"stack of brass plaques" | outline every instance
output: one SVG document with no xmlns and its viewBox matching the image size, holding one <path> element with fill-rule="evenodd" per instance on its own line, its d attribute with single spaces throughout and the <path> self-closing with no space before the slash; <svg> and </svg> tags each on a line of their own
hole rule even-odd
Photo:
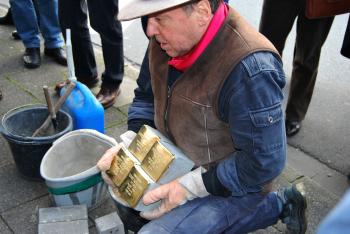
<svg viewBox="0 0 350 234">
<path fill-rule="evenodd" d="M 107 172 L 111 179 L 118 189 L 119 196 L 133 208 L 136 206 L 143 194 L 147 189 L 149 184 L 154 183 L 158 181 L 174 159 L 174 155 L 161 144 L 160 137 L 155 134 L 149 126 L 143 126 L 140 130 L 127 149 L 122 147 L 116 155 L 113 160 L 110 168 Z"/>
</svg>

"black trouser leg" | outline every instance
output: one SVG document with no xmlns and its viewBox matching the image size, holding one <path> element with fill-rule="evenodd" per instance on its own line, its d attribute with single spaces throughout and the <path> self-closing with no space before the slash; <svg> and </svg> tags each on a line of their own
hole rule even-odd
<svg viewBox="0 0 350 234">
<path fill-rule="evenodd" d="M 307 111 L 312 95 L 316 79 L 321 49 L 323 44 L 327 37 L 334 17 L 312 20 L 305 18 L 305 0 L 264 0 L 263 11 L 260 24 L 260 30 L 275 46 L 282 55 L 286 39 L 293 25 L 295 19 L 297 16 L 297 33 L 294 52 L 293 65 L 293 70 L 291 78 L 290 91 L 286 111 L 286 119 L 293 121 L 299 121 L 303 120 Z"/>
<path fill-rule="evenodd" d="M 66 31 L 67 27 L 71 29 L 71 36 L 73 53 L 75 69 L 75 73 L 78 80 L 91 80 L 97 76 L 97 69 L 92 45 L 88 26 L 87 25 L 87 5 L 85 0 L 59 0 L 59 19 L 62 32 L 65 38 Z"/>
<path fill-rule="evenodd" d="M 122 28 L 121 23 L 115 19 L 115 15 L 117 14 L 118 10 L 118 0 L 87 0 L 88 4 L 88 8 L 93 10 L 89 11 L 90 20 L 92 28 L 97 31 L 100 35 L 102 43 L 103 56 L 105 65 L 105 70 L 102 75 L 103 84 L 118 85 L 122 82 L 124 71 L 123 41 Z"/>
</svg>

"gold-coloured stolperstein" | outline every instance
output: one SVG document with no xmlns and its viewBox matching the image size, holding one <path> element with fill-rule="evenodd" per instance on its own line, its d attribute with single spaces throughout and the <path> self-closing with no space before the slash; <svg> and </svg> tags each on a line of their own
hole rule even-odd
<svg viewBox="0 0 350 234">
<path fill-rule="evenodd" d="M 141 164 L 142 169 L 155 181 L 157 182 L 163 174 L 168 168 L 170 164 L 174 159 L 174 155 L 160 143 L 156 142 L 148 153 L 145 158 Z"/>
<path fill-rule="evenodd" d="M 116 186 L 120 186 L 126 178 L 132 169 L 134 165 L 134 163 L 131 158 L 127 155 L 126 151 L 122 147 L 115 156 L 111 164 L 111 165 L 110 169 L 105 172 L 110 176 L 110 177 L 113 182 Z"/>
<path fill-rule="evenodd" d="M 134 166 L 131 172 L 130 172 L 125 180 L 119 188 L 118 188 L 121 198 L 125 201 L 133 208 L 135 207 L 142 196 L 144 192 L 147 188 L 149 184 L 148 182 L 142 175 Z"/>
<path fill-rule="evenodd" d="M 131 143 L 128 149 L 141 163 L 143 161 L 147 154 L 154 144 L 154 143 L 160 139 L 159 136 L 155 135 L 147 126 L 143 125 Z"/>
</svg>

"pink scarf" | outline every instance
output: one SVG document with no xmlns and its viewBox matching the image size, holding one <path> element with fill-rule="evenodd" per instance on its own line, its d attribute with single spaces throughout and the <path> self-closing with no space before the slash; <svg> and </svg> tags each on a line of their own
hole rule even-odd
<svg viewBox="0 0 350 234">
<path fill-rule="evenodd" d="M 197 59 L 202 53 L 212 40 L 220 28 L 224 21 L 227 15 L 228 10 L 228 6 L 226 4 L 222 3 L 217 10 L 212 19 L 209 25 L 207 30 L 197 45 L 188 53 L 182 56 L 172 58 L 172 59 L 168 61 L 168 64 L 172 66 L 178 70 L 183 72 L 184 71 L 188 68 L 194 64 Z"/>
</svg>

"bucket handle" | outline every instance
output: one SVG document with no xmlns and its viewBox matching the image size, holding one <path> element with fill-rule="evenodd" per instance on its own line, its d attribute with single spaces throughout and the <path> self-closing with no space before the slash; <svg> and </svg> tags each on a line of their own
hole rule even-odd
<svg viewBox="0 0 350 234">
<path fill-rule="evenodd" d="M 54 195 L 63 195 L 71 193 L 75 193 L 89 188 L 97 184 L 102 181 L 101 173 L 99 173 L 97 174 L 92 176 L 80 182 L 79 183 L 64 187 L 58 188 L 48 188 L 49 193 L 53 194 Z"/>
</svg>

